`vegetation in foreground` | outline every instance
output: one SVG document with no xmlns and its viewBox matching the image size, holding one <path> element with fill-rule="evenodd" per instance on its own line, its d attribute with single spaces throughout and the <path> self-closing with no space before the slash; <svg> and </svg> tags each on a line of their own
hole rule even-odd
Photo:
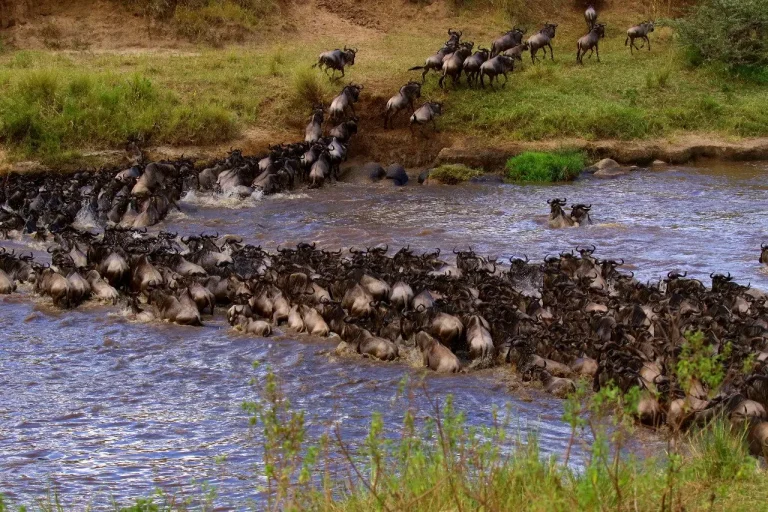
<svg viewBox="0 0 768 512">
<path fill-rule="evenodd" d="M 577 178 L 586 165 L 586 158 L 583 153 L 576 151 L 562 151 L 553 153 L 539 152 L 525 152 L 508 160 L 506 165 L 507 177 L 510 181 L 543 183 L 569 181 Z"/>
<path fill-rule="evenodd" d="M 346 79 L 366 85 L 359 111 L 367 132 L 377 131 L 385 101 L 405 82 L 418 76 L 406 71 L 440 47 L 445 39 L 444 26 L 425 27 L 405 21 L 389 32 L 354 41 L 341 33 L 310 34 L 299 31 L 277 37 L 277 42 L 252 47 L 210 48 L 184 53 L 157 52 L 116 54 L 85 51 L 6 51 L 0 55 L 0 142 L 9 148 L 11 159 L 38 158 L 51 161 L 69 151 L 121 147 L 128 137 L 150 145 L 231 143 L 247 128 L 300 135 L 309 110 L 318 99 L 327 105 L 341 86 L 311 67 L 320 51 L 350 43 L 360 48 L 359 58 Z M 562 19 L 554 43 L 555 58 L 532 66 L 527 56 L 504 90 L 438 89 L 435 74 L 429 76 L 422 97 L 445 102 L 441 128 L 450 135 L 482 137 L 489 145 L 506 140 L 534 140 L 566 137 L 635 139 L 667 137 L 684 131 L 725 136 L 768 136 L 768 89 L 753 80 L 763 75 L 765 66 L 752 67 L 749 74 L 734 75 L 715 65 L 692 66 L 689 49 L 680 49 L 670 27 L 659 27 L 652 36 L 653 50 L 630 53 L 624 45 L 626 25 L 637 17 L 605 9 L 600 18 L 608 24 L 606 39 L 601 44 L 602 64 L 588 58 L 585 66 L 576 65 L 573 55 L 574 40 L 583 34 L 583 20 L 572 14 Z M 471 4 L 445 23 L 466 27 L 465 36 L 479 43 L 490 40 L 517 20 L 504 17 L 490 9 L 472 10 Z M 178 16 L 188 8 L 182 6 L 173 13 Z M 252 8 L 270 8 L 266 2 Z M 220 9 L 211 2 L 206 8 Z"/>
<path fill-rule="evenodd" d="M 678 439 L 672 439 L 664 456 L 640 461 L 625 450 L 632 436 L 639 391 L 621 395 L 617 388 L 607 387 L 591 397 L 583 386 L 566 401 L 564 419 L 572 428 L 567 452 L 558 457 L 544 457 L 534 434 L 524 440 L 510 436 L 511 411 L 494 411 L 494 425 L 484 428 L 468 427 L 463 414 L 454 409 L 450 396 L 442 404 L 429 396 L 425 386 L 402 386 L 405 411 L 402 425 L 394 429 L 384 425 L 381 415 L 373 414 L 369 434 L 358 447 L 347 444 L 337 428 L 318 440 L 308 440 L 305 412 L 294 410 L 283 394 L 277 377 L 269 371 L 263 379 L 252 381 L 262 398 L 242 404 L 253 427 L 261 431 L 264 471 L 257 477 L 267 484 L 259 488 L 265 500 L 258 508 L 272 510 L 358 511 L 363 510 L 427 512 L 449 510 L 621 511 L 768 510 L 768 491 L 765 471 L 747 452 L 744 432 L 719 419 Z M 208 510 L 214 508 L 215 492 L 209 492 L 198 499 L 181 499 L 159 492 L 157 496 L 114 509 L 121 512 Z M 411 402 L 416 393 L 426 393 L 432 408 L 425 420 L 418 419 Z M 38 503 L 32 510 L 59 511 L 69 510 L 55 499 Z M 578 469 L 568 465 L 574 447 L 582 446 L 585 459 Z M 0 499 L 0 512 L 30 509 L 18 508 Z"/>
</svg>

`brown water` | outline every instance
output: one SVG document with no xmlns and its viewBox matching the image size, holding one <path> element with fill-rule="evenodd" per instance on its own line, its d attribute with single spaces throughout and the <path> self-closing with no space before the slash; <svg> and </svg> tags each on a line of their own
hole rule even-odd
<svg viewBox="0 0 768 512">
<path fill-rule="evenodd" d="M 74 509 L 109 506 L 110 500 L 146 496 L 159 486 L 187 496 L 199 496 L 203 481 L 217 488 L 219 507 L 242 508 L 248 499 L 258 499 L 256 471 L 261 459 L 257 432 L 250 432 L 239 403 L 255 396 L 247 380 L 265 373 L 267 364 L 276 371 L 295 407 L 307 409 L 311 434 L 321 433 L 331 422 L 340 422 L 346 438 L 352 442 L 365 436 L 372 411 L 381 411 L 387 424 L 398 425 L 404 404 L 392 401 L 402 377 L 421 373 L 403 363 L 390 364 L 332 357 L 333 344 L 323 340 L 257 339 L 234 336 L 220 319 L 197 328 L 129 323 L 120 308 L 85 307 L 66 313 L 52 311 L 42 302 L 17 295 L 0 299 L 0 489 L 15 502 L 27 502 L 54 489 Z M 472 246 L 478 253 L 506 257 L 527 254 L 534 260 L 582 244 L 596 244 L 599 257 L 623 257 L 641 279 L 658 279 L 671 270 L 685 270 L 708 283 L 709 271 L 730 272 L 740 282 L 768 290 L 768 275 L 757 263 L 760 243 L 768 242 L 768 164 L 750 164 L 677 169 L 635 174 L 609 181 L 587 179 L 560 186 L 469 185 L 460 187 L 407 187 L 400 190 L 383 186 L 341 184 L 320 190 L 222 207 L 221 198 L 192 197 L 160 228 L 185 233 L 204 231 L 239 234 L 268 248 L 310 240 L 329 248 L 382 244 L 424 249 Z M 511 405 L 520 435 L 536 430 L 545 453 L 561 454 L 568 440 L 568 427 L 560 421 L 563 403 L 535 391 L 509 392 L 504 368 L 462 375 L 426 377 L 426 387 L 438 398 L 450 393 L 473 425 L 489 425 L 493 409 Z M 555 231 L 546 227 L 547 199 L 558 196 L 593 205 L 593 227 Z M 427 404 L 419 401 L 423 414 L 429 413 Z M 252 361 L 266 363 L 253 370 Z M 650 450 L 658 448 L 651 435 Z M 6 248 L 18 243 L 0 242 Z"/>
</svg>

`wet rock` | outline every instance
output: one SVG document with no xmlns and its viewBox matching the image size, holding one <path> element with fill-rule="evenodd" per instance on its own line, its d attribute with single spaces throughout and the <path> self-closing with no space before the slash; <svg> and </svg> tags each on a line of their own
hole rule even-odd
<svg viewBox="0 0 768 512">
<path fill-rule="evenodd" d="M 418 178 L 418 182 L 419 184 L 423 184 L 427 181 L 432 170 L 433 169 L 426 169 L 419 174 Z"/>
<path fill-rule="evenodd" d="M 615 167 L 613 168 L 600 169 L 593 174 L 595 177 L 604 178 L 612 178 L 626 175 L 630 173 L 630 168 Z"/>
<path fill-rule="evenodd" d="M 399 164 L 391 164 L 386 170 L 386 179 L 393 180 L 394 184 L 398 186 L 406 185 L 409 179 L 404 167 Z"/>
<path fill-rule="evenodd" d="M 614 169 L 619 167 L 619 163 L 614 160 L 609 158 L 605 158 L 596 163 L 594 167 L 596 167 L 598 171 L 601 171 L 609 169 Z"/>
<path fill-rule="evenodd" d="M 381 180 L 385 178 L 387 174 L 386 171 L 381 164 L 374 162 L 370 162 L 365 164 L 362 168 L 362 173 L 366 176 L 372 181 L 376 182 Z"/>
</svg>

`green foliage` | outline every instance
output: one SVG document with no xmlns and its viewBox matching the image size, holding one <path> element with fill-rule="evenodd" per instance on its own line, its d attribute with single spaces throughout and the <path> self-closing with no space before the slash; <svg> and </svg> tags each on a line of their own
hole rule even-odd
<svg viewBox="0 0 768 512">
<path fill-rule="evenodd" d="M 685 340 L 682 345 L 682 350 L 676 366 L 676 375 L 684 390 L 688 390 L 697 380 L 705 385 L 712 392 L 717 389 L 722 382 L 725 374 L 724 362 L 728 357 L 731 347 L 727 345 L 722 353 L 715 353 L 712 347 L 707 343 L 703 332 L 698 331 L 685 333 Z"/>
<path fill-rule="evenodd" d="M 0 87 L 4 92 L 0 97 L 0 141 L 23 154 L 53 159 L 59 158 L 68 151 L 84 147 L 121 145 L 130 138 L 158 143 L 187 144 L 207 144 L 227 140 L 237 133 L 236 120 L 225 109 L 207 104 L 190 105 L 181 104 L 175 94 L 159 88 L 147 77 L 137 74 L 121 77 L 112 75 L 57 71 L 46 69 L 8 75 L 0 72 Z"/>
<path fill-rule="evenodd" d="M 702 0 L 696 4 L 689 15 L 676 23 L 681 43 L 684 47 L 688 61 L 695 66 L 705 63 L 720 63 L 732 69 L 743 66 L 761 68 L 768 65 L 768 3 L 763 0 Z"/>
<path fill-rule="evenodd" d="M 430 180 L 435 180 L 441 183 L 449 185 L 453 185 L 468 181 L 473 178 L 483 175 L 483 171 L 480 169 L 473 169 L 461 164 L 444 164 L 430 171 L 429 176 Z"/>
<path fill-rule="evenodd" d="M 506 166 L 508 179 L 517 182 L 536 182 L 545 183 L 550 182 L 569 181 L 575 179 L 585 167 L 586 159 L 583 153 L 574 151 L 562 151 L 553 153 L 535 152 L 525 152 L 508 160 Z"/>
</svg>

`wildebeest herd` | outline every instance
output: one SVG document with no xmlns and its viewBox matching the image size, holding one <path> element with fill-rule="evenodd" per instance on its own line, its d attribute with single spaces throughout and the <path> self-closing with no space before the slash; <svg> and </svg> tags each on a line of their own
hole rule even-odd
<svg viewBox="0 0 768 512">
<path fill-rule="evenodd" d="M 3 250 L 0 256 L 0 293 L 11 293 L 18 283 L 29 283 L 35 293 L 50 297 L 55 307 L 72 308 L 91 298 L 112 303 L 124 301 L 142 321 L 163 320 L 185 325 L 200 325 L 222 307 L 231 326 L 252 336 L 269 336 L 275 328 L 318 336 L 338 335 L 347 347 L 365 356 L 387 362 L 416 354 L 427 368 L 443 373 L 513 364 L 524 379 L 539 379 L 546 391 L 561 397 L 575 389 L 576 379 L 587 379 L 596 390 L 612 381 L 624 391 L 639 385 L 642 395 L 636 417 L 646 425 L 682 428 L 723 413 L 735 421 L 748 422 L 756 451 L 768 447 L 768 297 L 760 291 L 735 283 L 730 275 L 711 274 L 711 289 L 683 274 L 671 273 L 662 281 L 645 284 L 618 270 L 625 262 L 597 258 L 594 247 L 578 248 L 536 263 L 514 258 L 506 266 L 470 251 L 455 251 L 451 262 L 438 251 L 417 254 L 405 247 L 389 255 L 388 247 L 330 252 L 305 243 L 271 253 L 231 236 L 204 235 L 184 237 L 164 232 L 154 235 L 130 228 L 107 228 L 101 236 L 67 227 L 54 235 L 50 265 L 40 265 L 30 257 Z M 696 379 L 682 382 L 676 369 L 688 334 L 695 332 L 703 334 L 706 348 L 725 368 L 724 383 L 714 390 Z"/>
<path fill-rule="evenodd" d="M 187 192 L 202 190 L 240 197 L 285 191 L 302 182 L 313 188 L 337 177 L 359 123 L 354 107 L 364 87 L 348 83 L 328 106 L 315 106 L 301 142 L 271 146 L 268 154 L 251 158 L 237 151 L 200 169 L 189 159 L 148 163 L 139 160 L 131 167 L 94 172 L 8 175 L 0 191 L 0 236 L 22 231 L 49 243 L 50 265 L 0 247 L 0 294 L 14 293 L 20 286 L 49 299 L 58 308 L 75 308 L 87 300 L 126 304 L 136 319 L 199 326 L 221 311 L 234 329 L 263 338 L 277 329 L 323 337 L 337 335 L 345 346 L 366 357 L 386 361 L 418 357 L 425 367 L 438 372 L 472 371 L 493 366 L 513 365 L 524 378 L 540 381 L 545 391 L 561 397 L 575 389 L 577 379 L 587 379 L 596 390 L 612 382 L 625 391 L 637 385 L 642 391 L 636 417 L 647 425 L 683 428 L 721 414 L 748 425 L 753 451 L 763 453 L 768 447 L 768 297 L 760 291 L 735 283 L 730 275 L 711 274 L 711 287 L 673 271 L 662 281 L 646 284 L 619 270 L 625 262 L 597 258 L 595 247 L 580 248 L 535 263 L 514 257 L 506 265 L 462 249 L 446 259 L 438 250 L 419 255 L 405 247 L 395 252 L 382 247 L 332 252 L 306 244 L 269 252 L 232 236 L 204 235 L 182 237 L 166 232 L 151 234 L 142 229 L 160 222 Z M 535 63 L 538 50 L 550 49 L 557 25 L 549 23 L 523 43 L 524 30 L 515 28 L 473 54 L 474 43 L 461 41 L 462 33 L 451 29 L 445 45 L 422 66 L 422 82 L 408 81 L 387 103 L 383 124 L 388 128 L 399 113 L 410 110 L 410 125 L 434 125 L 443 105 L 431 101 L 415 107 L 429 70 L 441 72 L 441 87 L 448 76 L 457 85 L 463 72 L 470 86 L 506 75 L 527 50 Z M 677 368 L 688 336 L 701 332 L 706 349 L 725 369 L 724 383 L 714 390 L 696 379 L 681 381 Z M 567 199 L 550 199 L 550 228 L 591 225 L 591 205 L 574 204 L 566 214 Z M 584 13 L 590 32 L 578 41 L 577 60 L 593 49 L 599 59 L 598 42 L 605 32 L 593 8 Z M 355 62 L 356 48 L 323 53 L 317 65 L 336 74 Z M 652 22 L 629 29 L 627 43 L 633 49 L 638 38 L 649 44 Z M 100 235 L 72 227 L 84 212 L 106 229 Z M 768 245 L 763 245 L 759 260 L 768 267 Z"/>
<path fill-rule="evenodd" d="M 514 71 L 516 61 L 522 64 L 524 52 L 530 52 L 531 61 L 535 63 L 539 60 L 537 54 L 542 49 L 545 58 L 549 49 L 550 59 L 554 60 L 552 41 L 555 37 L 558 24 L 546 22 L 541 29 L 524 41 L 525 30 L 516 26 L 491 42 L 490 49 L 482 47 L 475 49 L 474 41 L 462 41 L 463 31 L 448 29 L 448 39 L 438 51 L 427 58 L 423 65 L 411 67 L 408 71 L 422 71 L 421 84 L 425 83 L 428 74 L 433 71 L 441 75 L 437 84 L 443 89 L 449 77 L 453 86 L 457 88 L 463 73 L 470 88 L 478 84 L 485 89 L 486 78 L 492 89 L 499 77 L 505 78 L 502 87 L 507 85 L 509 72 Z M 384 114 L 385 128 L 393 127 L 392 118 L 407 107 L 411 110 L 410 127 L 431 123 L 436 132 L 435 118 L 442 114 L 442 103 L 425 101 L 417 110 L 414 106 L 414 100 L 421 97 L 421 88 L 417 82 L 411 81 L 401 87 L 400 91 L 388 101 Z M 584 14 L 589 32 L 577 41 L 576 61 L 583 65 L 583 57 L 589 52 L 588 59 L 594 54 L 600 62 L 599 41 L 605 37 L 606 24 L 597 22 L 598 12 L 590 5 Z M 330 78 L 334 79 L 336 70 L 341 72 L 341 77 L 345 76 L 345 68 L 354 65 L 358 50 L 346 48 L 323 52 L 314 67 L 319 67 L 327 73 L 332 70 Z M 642 48 L 646 43 L 650 51 L 649 34 L 654 31 L 654 22 L 645 21 L 628 29 L 625 44 L 631 51 Z M 638 47 L 634 42 L 641 38 L 643 46 Z"/>
</svg>

